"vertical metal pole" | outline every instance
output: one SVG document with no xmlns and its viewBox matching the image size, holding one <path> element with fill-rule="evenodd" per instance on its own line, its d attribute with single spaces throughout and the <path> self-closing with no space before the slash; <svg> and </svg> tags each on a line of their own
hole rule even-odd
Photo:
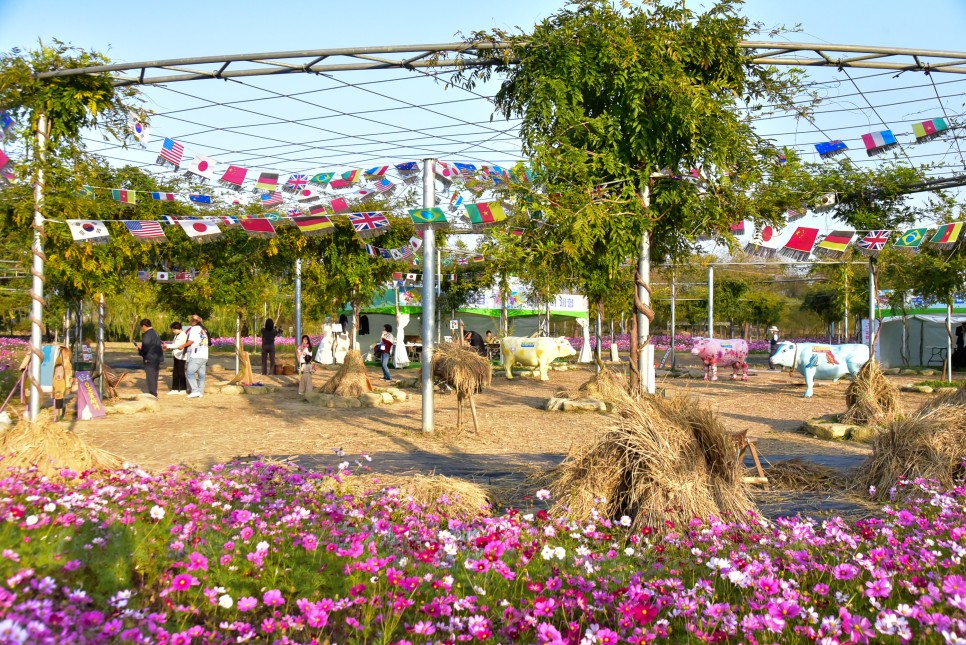
<svg viewBox="0 0 966 645">
<path fill-rule="evenodd" d="M 602 320 L 600 303 L 598 302 L 596 306 L 595 339 L 595 372 L 601 372 L 602 350 Z"/>
<path fill-rule="evenodd" d="M 441 250 L 437 249 L 436 254 L 436 269 L 435 291 L 437 299 L 441 293 L 441 283 L 442 279 L 441 268 Z M 441 342 L 442 327 L 440 319 L 442 313 L 437 311 L 436 327 L 437 331 L 437 336 L 436 338 L 437 342 Z M 435 197 L 435 185 L 433 188 Z"/>
<path fill-rule="evenodd" d="M 708 338 L 714 338 L 714 267 L 709 265 L 708 270 Z"/>
<path fill-rule="evenodd" d="M 869 258 L 869 310 L 868 333 L 868 344 L 870 352 L 870 359 L 875 360 L 875 333 L 874 325 L 876 318 L 876 298 L 875 259 L 874 256 Z"/>
<path fill-rule="evenodd" d="M 104 371 L 105 333 L 105 301 L 104 294 L 100 293 L 98 299 L 98 314 L 97 337 L 97 364 L 99 368 L 98 385 L 98 390 L 101 397 L 104 395 Z"/>
<path fill-rule="evenodd" d="M 843 342 L 847 343 L 850 341 L 849 318 L 849 299 L 848 280 L 850 269 L 850 265 L 844 265 L 845 274 L 844 279 L 845 290 L 844 297 L 844 320 L 843 324 L 844 338 Z"/>
<path fill-rule="evenodd" d="M 241 336 L 241 313 L 236 313 L 236 339 L 235 372 L 236 376 L 240 371 L 240 352 L 242 351 Z"/>
<path fill-rule="evenodd" d="M 421 375 L 422 405 L 422 431 L 430 433 L 434 431 L 434 398 L 432 368 L 433 349 L 436 332 L 436 264 L 435 231 L 432 224 L 425 228 L 423 239 L 423 263 L 424 271 L 422 293 L 422 334 Z M 428 158 L 423 160 L 423 208 L 431 208 L 435 206 L 435 184 L 434 171 L 435 159 Z"/>
<path fill-rule="evenodd" d="M 44 174 L 43 165 L 46 156 L 47 130 L 47 116 L 42 112 L 37 115 L 37 135 L 35 161 L 38 162 L 33 194 L 34 204 L 32 255 L 31 320 L 31 327 L 29 379 L 30 383 L 29 420 L 34 422 L 38 418 L 41 405 L 41 392 L 40 385 L 42 358 L 42 343 L 44 276 L 44 263 L 45 257 L 43 251 L 44 220 L 41 210 L 44 192 Z"/>
<path fill-rule="evenodd" d="M 649 320 L 643 313 L 637 312 L 639 354 L 638 359 L 638 370 L 640 375 L 642 392 L 654 393 L 655 389 L 653 375 L 653 347 L 650 340 Z M 641 238 L 637 271 L 641 281 L 649 285 L 650 281 L 650 232 L 646 231 Z M 637 285 L 637 294 L 640 301 L 647 306 L 651 304 L 650 296 L 647 290 L 641 285 Z M 642 196 L 643 205 L 647 209 L 650 202 L 649 185 L 645 185 Z"/>
<path fill-rule="evenodd" d="M 671 323 L 670 336 L 671 362 L 670 366 L 672 370 L 676 368 L 675 346 L 676 324 L 676 284 L 674 272 L 672 270 L 671 279 L 671 290 L 670 313 L 670 325 Z"/>
<path fill-rule="evenodd" d="M 295 265 L 295 332 L 296 348 L 298 348 L 301 342 L 302 331 L 303 327 L 302 322 L 302 259 L 298 258 Z"/>
<path fill-rule="evenodd" d="M 953 354 L 952 335 L 952 303 L 947 303 L 946 319 L 947 343 L 947 350 L 945 375 L 948 382 L 952 382 L 952 358 Z"/>
</svg>

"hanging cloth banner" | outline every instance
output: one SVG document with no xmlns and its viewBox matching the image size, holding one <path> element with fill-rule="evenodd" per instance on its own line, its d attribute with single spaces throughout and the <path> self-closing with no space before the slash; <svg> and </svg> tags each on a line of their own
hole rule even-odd
<svg viewBox="0 0 966 645">
<path fill-rule="evenodd" d="M 779 252 L 781 256 L 799 261 L 807 260 L 811 253 L 817 239 L 819 231 L 817 228 L 805 227 L 798 227 L 794 232 L 789 240 Z"/>
<path fill-rule="evenodd" d="M 473 230 L 481 230 L 500 223 L 506 220 L 506 215 L 502 204 L 498 202 L 483 202 L 474 204 L 467 204 L 465 207 L 471 223 Z"/>
<path fill-rule="evenodd" d="M 315 175 L 308 180 L 312 183 L 319 186 L 324 187 L 334 178 L 334 173 L 328 172 L 330 173 L 320 173 Z"/>
<path fill-rule="evenodd" d="M 438 207 L 423 209 L 410 209 L 409 213 L 412 220 L 417 229 L 428 227 L 434 225 L 440 225 L 445 226 L 448 222 L 445 213 Z"/>
<path fill-rule="evenodd" d="M 854 237 L 854 231 L 848 230 L 837 230 L 830 233 L 818 244 L 814 251 L 815 256 L 825 257 L 831 259 L 840 259 L 849 251 L 849 245 Z"/>
<path fill-rule="evenodd" d="M 195 176 L 202 182 L 212 180 L 214 175 L 215 160 L 204 155 L 197 154 L 187 169 L 186 176 Z"/>
<path fill-rule="evenodd" d="M 376 167 L 365 170 L 363 174 L 366 179 L 371 181 L 381 179 L 385 175 L 389 168 L 389 166 L 383 166 L 379 167 Z"/>
<path fill-rule="evenodd" d="M 331 201 L 330 206 L 334 213 L 343 213 L 349 211 L 349 206 L 347 200 L 344 198 L 336 198 Z"/>
<path fill-rule="evenodd" d="M 299 216 L 293 218 L 293 221 L 302 233 L 307 236 L 314 236 L 330 234 L 334 232 L 334 225 L 328 217 L 323 216 L 319 217 L 309 216 Z"/>
<path fill-rule="evenodd" d="M 261 191 L 265 191 L 270 193 L 275 192 L 278 188 L 279 173 L 262 172 L 256 182 L 254 189 L 255 192 Z"/>
<path fill-rule="evenodd" d="M 95 220 L 66 220 L 74 242 L 83 243 L 99 244 L 108 243 L 110 236 L 108 229 L 102 222 Z"/>
<path fill-rule="evenodd" d="M 283 197 L 280 190 L 267 194 L 262 194 L 260 197 L 263 208 L 271 208 L 283 202 Z"/>
<path fill-rule="evenodd" d="M 138 240 L 144 242 L 166 242 L 167 240 L 159 222 L 152 220 L 127 220 L 123 222 L 128 231 Z"/>
<path fill-rule="evenodd" d="M 307 215 L 312 216 L 320 216 L 327 215 L 329 212 L 327 208 L 324 204 L 318 204 L 311 206 L 308 210 Z M 304 213 L 306 211 L 301 211 Z"/>
<path fill-rule="evenodd" d="M 152 192 L 150 194 L 152 200 L 159 201 L 175 201 L 177 196 L 173 193 Z"/>
<path fill-rule="evenodd" d="M 395 188 L 395 184 L 388 179 L 383 178 L 375 182 L 373 185 L 374 190 L 380 193 L 386 193 L 391 191 Z"/>
<path fill-rule="evenodd" d="M 948 125 L 945 119 L 940 118 L 912 124 L 913 131 L 916 137 L 916 142 L 920 143 L 934 139 L 940 136 L 948 130 Z"/>
<path fill-rule="evenodd" d="M 136 202 L 136 191 L 120 189 L 111 189 L 112 200 L 129 205 L 134 205 Z"/>
<path fill-rule="evenodd" d="M 914 252 L 917 251 L 925 239 L 928 229 L 924 227 L 910 229 L 904 232 L 895 243 L 893 246 L 894 249 Z"/>
<path fill-rule="evenodd" d="M 362 178 L 362 171 L 357 169 L 356 170 L 352 170 L 342 173 L 341 177 L 343 181 L 350 185 L 357 182 Z"/>
<path fill-rule="evenodd" d="M 156 162 L 159 165 L 167 167 L 168 166 L 172 167 L 175 172 L 179 170 L 181 165 L 184 151 L 184 147 L 181 143 L 169 138 L 165 138 L 163 142 L 162 147 Z"/>
<path fill-rule="evenodd" d="M 743 221 L 739 223 L 730 226 L 730 232 L 734 235 L 743 235 L 745 232 L 745 222 Z"/>
<path fill-rule="evenodd" d="M 294 194 L 299 192 L 306 187 L 308 180 L 308 176 L 304 174 L 293 174 L 288 178 L 283 187 L 283 191 Z"/>
<path fill-rule="evenodd" d="M 874 230 L 868 232 L 865 236 L 858 240 L 856 244 L 857 248 L 864 254 L 869 255 L 876 255 L 883 250 L 886 245 L 891 234 L 890 230 Z"/>
<path fill-rule="evenodd" d="M 364 212 L 360 213 L 349 213 L 349 220 L 357 234 L 361 237 L 366 238 L 378 236 L 388 232 L 390 224 L 389 220 L 383 213 L 375 212 Z"/>
<path fill-rule="evenodd" d="M 929 245 L 946 250 L 953 249 L 958 245 L 963 227 L 963 222 L 957 222 L 946 224 L 940 227 L 929 241 Z"/>
<path fill-rule="evenodd" d="M 803 218 L 807 215 L 807 207 L 803 205 L 796 208 L 789 208 L 786 213 L 787 219 L 789 223 L 796 221 Z"/>
<path fill-rule="evenodd" d="M 861 135 L 866 149 L 868 157 L 879 155 L 899 145 L 891 129 Z"/>
<path fill-rule="evenodd" d="M 318 201 L 320 198 L 318 189 L 314 186 L 309 186 L 305 186 L 296 193 L 296 198 L 298 202 L 303 204 Z"/>
<path fill-rule="evenodd" d="M 96 197 L 93 187 L 87 185 L 83 185 L 81 189 L 78 190 L 77 195 L 82 198 L 91 199 L 95 199 Z M 0 152 L 0 162 L 2 162 L 6 156 L 1 149 Z"/>
<path fill-rule="evenodd" d="M 176 221 L 189 238 L 197 242 L 207 242 L 218 238 L 221 234 L 219 226 L 215 224 L 203 221 L 183 219 Z"/>
<path fill-rule="evenodd" d="M 189 196 L 189 200 L 193 203 L 203 205 L 212 205 L 212 198 L 210 195 L 192 194 Z"/>
<path fill-rule="evenodd" d="M 275 229 L 271 221 L 266 218 L 254 218 L 249 217 L 241 219 L 240 223 L 243 229 L 249 232 L 251 235 L 259 237 L 272 237 L 276 234 Z"/>
<path fill-rule="evenodd" d="M 419 174 L 419 167 L 417 162 L 403 162 L 405 163 L 396 164 L 395 168 L 403 182 L 408 184 L 417 181 Z"/>
<path fill-rule="evenodd" d="M 248 173 L 248 169 L 243 167 L 232 165 L 230 165 L 221 178 L 218 183 L 224 186 L 238 190 L 241 190 L 243 184 Z"/>
<path fill-rule="evenodd" d="M 77 419 L 86 421 L 107 416 L 102 403 L 89 371 L 79 371 L 74 374 L 77 382 Z"/>
<path fill-rule="evenodd" d="M 769 225 L 759 229 L 757 228 L 751 240 L 745 247 L 744 251 L 750 255 L 763 258 L 770 258 L 774 257 L 777 251 L 778 241 L 773 227 Z"/>
<path fill-rule="evenodd" d="M 472 164 L 462 163 L 453 163 L 454 166 L 461 175 L 465 177 L 471 177 L 475 175 L 477 171 L 476 166 Z"/>
<path fill-rule="evenodd" d="M 349 188 L 351 186 L 350 183 L 343 179 L 339 178 L 334 178 L 328 183 L 328 188 L 336 190 Z"/>
<path fill-rule="evenodd" d="M 824 159 L 827 159 L 842 153 L 846 152 L 848 148 L 846 144 L 840 140 L 833 141 L 815 144 L 814 146 L 820 157 Z"/>
</svg>

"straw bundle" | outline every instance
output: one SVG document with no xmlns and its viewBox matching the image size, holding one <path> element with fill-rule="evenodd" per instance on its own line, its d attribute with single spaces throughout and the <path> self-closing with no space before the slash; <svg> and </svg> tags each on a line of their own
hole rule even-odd
<svg viewBox="0 0 966 645">
<path fill-rule="evenodd" d="M 876 436 L 873 442 L 873 455 L 858 469 L 853 485 L 863 488 L 875 487 L 874 498 L 884 501 L 900 479 L 912 480 L 919 477 L 936 481 L 945 488 L 952 488 L 962 472 L 962 464 L 966 456 L 966 389 L 961 388 L 955 392 L 941 396 L 925 404 L 911 416 L 895 420 Z"/>
<path fill-rule="evenodd" d="M 588 397 L 616 405 L 630 403 L 633 399 L 628 390 L 627 385 L 622 375 L 614 372 L 606 368 L 602 368 L 599 372 L 595 374 L 587 381 L 581 385 L 575 390 L 567 394 L 568 398 L 575 399 Z"/>
<path fill-rule="evenodd" d="M 843 416 L 840 422 L 853 425 L 878 425 L 891 423 L 901 411 L 899 389 L 883 373 L 877 361 L 871 359 L 859 371 L 855 379 L 848 387 L 846 393 L 847 412 Z"/>
<path fill-rule="evenodd" d="M 491 506 L 491 492 L 484 485 L 440 475 L 425 475 L 412 473 L 401 475 L 393 475 L 379 474 L 368 477 L 363 485 L 367 490 L 393 488 L 400 489 L 401 495 L 409 497 L 425 510 L 444 515 L 470 518 L 490 514 Z"/>
<path fill-rule="evenodd" d="M 444 382 L 455 389 L 457 396 L 457 431 L 462 427 L 462 408 L 464 401 L 468 400 L 472 414 L 475 431 L 480 431 L 473 396 L 492 383 L 492 369 L 489 361 L 467 346 L 451 343 L 443 343 L 434 348 L 432 360 L 432 370 L 435 378 Z"/>
<path fill-rule="evenodd" d="M 93 446 L 76 433 L 69 430 L 66 424 L 56 425 L 53 421 L 52 413 L 48 410 L 43 410 L 35 423 L 23 420 L 11 429 L 0 434 L 0 453 L 3 457 L 0 463 L 4 467 L 27 468 L 36 466 L 39 472 L 49 477 L 57 477 L 61 470 L 68 469 L 79 473 L 83 471 L 120 468 L 122 460 L 114 454 Z"/>
<path fill-rule="evenodd" d="M 694 518 L 723 517 L 738 519 L 755 508 L 742 481 L 742 470 L 737 462 L 738 444 L 709 408 L 687 396 L 668 399 L 649 398 L 630 401 L 620 407 L 617 424 L 588 447 L 572 452 L 557 470 L 558 478 L 550 485 L 558 500 L 557 512 L 568 512 L 578 520 L 590 518 L 595 507 L 615 521 L 625 514 L 632 519 L 632 532 L 647 525 L 660 531 L 682 526 Z"/>
<path fill-rule="evenodd" d="M 843 491 L 847 482 L 841 473 L 833 468 L 799 458 L 792 458 L 774 464 L 767 469 L 766 474 L 770 485 L 777 489 L 791 491 L 823 492 Z"/>
<path fill-rule="evenodd" d="M 345 397 L 356 397 L 374 390 L 369 380 L 365 364 L 361 354 L 358 350 L 351 350 L 346 354 L 343 364 L 319 390 L 319 392 Z"/>
</svg>

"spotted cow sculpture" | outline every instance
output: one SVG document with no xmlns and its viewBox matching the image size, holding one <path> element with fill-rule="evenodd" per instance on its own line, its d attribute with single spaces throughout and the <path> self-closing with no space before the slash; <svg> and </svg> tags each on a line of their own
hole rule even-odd
<svg viewBox="0 0 966 645">
<path fill-rule="evenodd" d="M 834 382 L 847 375 L 854 379 L 859 370 L 868 362 L 870 355 L 868 346 L 861 344 L 851 344 L 835 345 L 815 343 L 795 343 L 786 341 L 779 344 L 771 359 L 772 364 L 795 369 L 804 376 L 806 383 L 805 397 L 812 397 L 814 380 L 830 380 Z"/>
<path fill-rule="evenodd" d="M 550 363 L 557 358 L 563 358 L 575 355 L 576 351 L 564 336 L 555 338 L 549 337 L 534 338 L 522 337 L 505 337 L 500 339 L 501 351 L 507 379 L 512 379 L 511 367 L 517 363 L 526 366 L 539 368 L 540 380 L 546 381 L 550 379 L 547 374 Z"/>
<path fill-rule="evenodd" d="M 733 369 L 731 380 L 748 381 L 748 365 L 746 360 L 749 350 L 747 342 L 742 339 L 707 339 L 699 338 L 694 340 L 694 344 L 691 353 L 701 358 L 705 367 L 704 380 L 718 381 L 717 371 L 718 365 L 725 367 L 730 365 Z"/>
</svg>

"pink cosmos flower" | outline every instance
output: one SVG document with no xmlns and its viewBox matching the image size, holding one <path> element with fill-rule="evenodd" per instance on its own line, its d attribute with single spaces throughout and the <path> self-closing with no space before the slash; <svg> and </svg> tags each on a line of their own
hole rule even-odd
<svg viewBox="0 0 966 645">
<path fill-rule="evenodd" d="M 189 556 L 189 563 L 186 570 L 191 571 L 200 570 L 207 571 L 208 569 L 208 561 L 205 556 L 197 552 L 192 552 Z"/>
<path fill-rule="evenodd" d="M 247 612 L 257 607 L 258 603 L 257 599 L 250 597 L 243 597 L 238 600 L 237 607 L 239 611 L 243 612 Z"/>
<path fill-rule="evenodd" d="M 263 603 L 268 606 L 280 606 L 285 604 L 285 601 L 281 593 L 278 589 L 273 589 L 265 592 L 263 595 Z"/>
<path fill-rule="evenodd" d="M 180 574 L 175 576 L 172 582 L 171 588 L 175 591 L 181 591 L 186 590 L 194 586 L 199 584 L 199 581 L 194 577 L 189 574 Z"/>
</svg>

